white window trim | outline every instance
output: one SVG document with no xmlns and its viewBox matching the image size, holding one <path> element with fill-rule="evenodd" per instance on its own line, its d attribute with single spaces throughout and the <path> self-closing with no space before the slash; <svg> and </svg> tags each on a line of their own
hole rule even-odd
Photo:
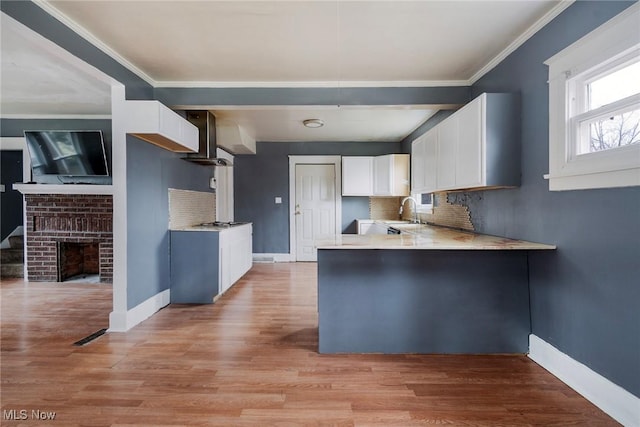
<svg viewBox="0 0 640 427">
<path fill-rule="evenodd" d="M 568 113 L 571 109 L 569 95 L 569 86 L 572 78 L 586 72 L 603 63 L 636 54 L 640 51 L 640 32 L 637 27 L 640 20 L 640 4 L 636 3 L 604 24 L 547 60 L 545 64 L 549 66 L 549 174 L 544 176 L 549 182 L 549 189 L 553 191 L 632 186 L 640 186 L 640 146 L 634 145 L 600 152 L 574 156 L 570 144 L 572 128 L 568 119 Z"/>
</svg>

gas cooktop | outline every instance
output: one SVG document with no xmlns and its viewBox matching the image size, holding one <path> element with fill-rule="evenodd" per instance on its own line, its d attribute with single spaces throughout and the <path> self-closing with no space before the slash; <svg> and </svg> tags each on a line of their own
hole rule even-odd
<svg viewBox="0 0 640 427">
<path fill-rule="evenodd" d="M 242 225 L 247 224 L 247 222 L 238 222 L 234 221 L 226 222 L 219 221 L 216 221 L 212 222 L 202 223 L 196 226 L 201 227 L 230 227 Z"/>
</svg>

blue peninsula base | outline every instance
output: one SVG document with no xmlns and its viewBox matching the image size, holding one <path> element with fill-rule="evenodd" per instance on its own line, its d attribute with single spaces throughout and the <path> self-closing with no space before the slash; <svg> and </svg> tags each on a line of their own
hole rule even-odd
<svg viewBox="0 0 640 427">
<path fill-rule="evenodd" d="M 381 353 L 466 354 L 526 353 L 528 349 L 528 337 L 531 330 L 529 304 L 527 250 L 450 250 L 318 249 L 318 262 L 319 353 Z"/>
</svg>

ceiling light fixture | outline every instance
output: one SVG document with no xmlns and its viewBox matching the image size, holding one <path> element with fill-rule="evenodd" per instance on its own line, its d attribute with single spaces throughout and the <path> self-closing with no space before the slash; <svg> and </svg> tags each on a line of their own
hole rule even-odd
<svg viewBox="0 0 640 427">
<path fill-rule="evenodd" d="M 323 126 L 324 126 L 324 122 L 322 120 L 318 119 L 305 119 L 307 120 L 303 120 L 303 125 L 308 128 L 319 128 Z"/>
</svg>

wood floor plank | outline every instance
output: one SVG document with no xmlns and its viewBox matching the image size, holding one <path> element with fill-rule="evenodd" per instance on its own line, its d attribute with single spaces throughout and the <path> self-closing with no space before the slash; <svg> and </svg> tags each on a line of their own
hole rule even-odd
<svg viewBox="0 0 640 427">
<path fill-rule="evenodd" d="M 1 410 L 55 411 L 56 419 L 46 425 L 83 426 L 403 426 L 445 425 L 458 426 L 614 426 L 616 422 L 523 355 L 318 355 L 316 264 L 310 263 L 256 264 L 244 278 L 213 305 L 171 305 L 126 333 L 108 333 L 80 348 L 72 343 L 106 326 L 112 302 L 111 286 L 103 284 L 25 283 L 19 280 L 1 281 L 0 345 Z M 45 425 L 31 418 L 20 422 L 3 419 L 0 425 Z"/>
</svg>

